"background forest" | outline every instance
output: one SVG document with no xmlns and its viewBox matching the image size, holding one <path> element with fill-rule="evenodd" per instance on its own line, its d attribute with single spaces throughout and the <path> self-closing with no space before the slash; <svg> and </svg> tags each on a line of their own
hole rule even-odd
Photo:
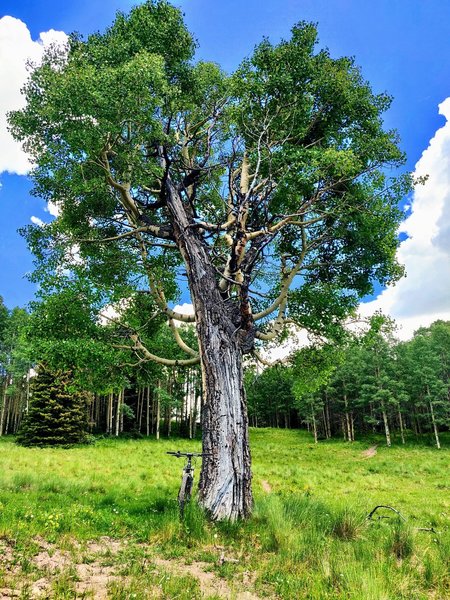
<svg viewBox="0 0 450 600">
<path fill-rule="evenodd" d="M 410 341 L 399 342 L 395 336 L 395 323 L 381 315 L 375 315 L 361 332 L 350 334 L 338 344 L 313 344 L 293 351 L 287 359 L 270 365 L 248 360 L 245 375 L 250 424 L 255 427 L 307 428 L 315 441 L 337 437 L 352 441 L 363 436 L 379 434 L 384 436 L 387 446 L 425 433 L 438 449 L 441 445 L 440 432 L 448 430 L 450 423 L 449 383 L 450 379 L 450 322 L 437 321 L 428 328 L 419 329 Z M 197 437 L 201 410 L 201 380 L 198 366 L 186 369 L 149 362 L 130 363 L 120 348 L 111 343 L 118 325 L 115 321 L 98 323 L 89 318 L 87 301 L 78 292 L 67 298 L 67 292 L 44 303 L 36 303 L 31 313 L 19 308 L 9 310 L 0 304 L 0 363 L 2 381 L 0 434 L 16 434 L 29 410 L 31 377 L 45 364 L 46 377 L 53 373 L 53 379 L 70 364 L 70 396 L 82 399 L 84 434 L 170 437 L 172 433 L 190 438 Z M 152 338 L 153 347 L 160 347 L 175 360 L 181 353 L 163 320 L 145 324 L 145 334 Z M 184 335 L 194 346 L 195 332 L 185 325 Z"/>
</svg>

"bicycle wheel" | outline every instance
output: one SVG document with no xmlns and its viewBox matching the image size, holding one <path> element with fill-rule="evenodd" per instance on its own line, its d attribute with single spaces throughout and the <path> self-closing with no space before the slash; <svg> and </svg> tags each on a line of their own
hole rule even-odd
<svg viewBox="0 0 450 600">
<path fill-rule="evenodd" d="M 189 502 L 191 494 L 193 482 L 193 476 L 189 473 L 184 473 L 181 485 L 178 496 L 178 501 L 180 508 L 180 513 L 182 517 L 184 512 L 184 507 L 187 502 Z"/>
</svg>

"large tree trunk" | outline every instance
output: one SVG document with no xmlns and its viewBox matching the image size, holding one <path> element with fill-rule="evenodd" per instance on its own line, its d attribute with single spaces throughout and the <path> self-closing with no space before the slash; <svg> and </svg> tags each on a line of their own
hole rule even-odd
<svg viewBox="0 0 450 600">
<path fill-rule="evenodd" d="M 212 454 L 212 458 L 204 457 L 200 481 L 200 501 L 214 519 L 234 519 L 247 516 L 250 512 L 252 506 L 250 456 L 248 438 L 248 427 L 245 394 L 243 385 L 242 358 L 239 347 L 235 344 L 226 342 L 226 337 L 219 331 L 215 331 L 206 344 L 202 338 L 201 343 L 202 370 L 205 402 L 202 417 L 203 439 L 203 452 Z"/>
<path fill-rule="evenodd" d="M 204 398 L 202 416 L 203 452 L 211 455 L 203 458 L 199 487 L 199 499 L 213 520 L 234 519 L 248 517 L 252 507 L 250 454 L 248 436 L 248 423 L 242 364 L 243 343 L 247 334 L 241 327 L 240 309 L 233 301 L 222 296 L 216 279 L 216 273 L 210 261 L 206 245 L 186 213 L 186 209 L 173 184 L 168 181 L 169 199 L 168 206 L 173 218 L 175 237 L 185 263 L 190 291 L 195 313 L 201 365 Z"/>
</svg>

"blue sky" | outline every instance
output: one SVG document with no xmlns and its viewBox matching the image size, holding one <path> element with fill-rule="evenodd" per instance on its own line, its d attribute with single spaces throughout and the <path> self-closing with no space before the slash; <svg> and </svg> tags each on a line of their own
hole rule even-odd
<svg viewBox="0 0 450 600">
<path fill-rule="evenodd" d="M 382 307 L 401 319 L 415 318 L 414 324 L 421 324 L 435 316 L 445 316 L 450 309 L 450 292 L 445 292 L 445 282 L 450 290 L 450 277 L 445 260 L 450 229 L 450 184 L 442 170 L 442 164 L 450 163 L 450 134 L 444 115 L 438 113 L 438 106 L 450 96 L 450 3 L 446 0 L 230 0 L 226 2 L 211 0 L 186 0 L 173 3 L 182 8 L 188 26 L 199 42 L 199 57 L 217 62 L 227 70 L 232 71 L 264 35 L 275 41 L 288 36 L 291 25 L 300 20 L 317 21 L 321 46 L 328 46 L 333 56 L 353 55 L 376 92 L 387 91 L 394 96 L 393 105 L 386 117 L 386 127 L 398 129 L 408 158 L 408 168 L 413 170 L 424 152 L 418 172 L 426 168 L 431 182 L 411 203 L 417 217 L 406 224 L 403 237 L 420 238 L 420 227 L 427 230 L 428 263 L 419 269 L 414 258 L 419 254 L 423 259 L 424 247 L 419 250 L 406 241 L 406 258 L 409 283 L 393 295 L 392 290 L 379 299 Z M 135 3 L 127 0 L 67 0 L 63 3 L 52 0 L 2 0 L 1 13 L 15 18 L 0 20 L 0 63 L 5 69 L 22 46 L 25 28 L 18 30 L 16 18 L 23 22 L 36 43 L 42 32 L 53 30 L 86 34 L 105 27 L 113 20 L 116 10 L 127 10 Z M 16 229 L 29 223 L 32 216 L 44 220 L 50 219 L 43 201 L 29 196 L 30 185 L 27 176 L 4 172 L 0 174 L 0 263 L 1 267 L 0 292 L 8 306 L 23 305 L 32 299 L 34 288 L 23 276 L 32 268 L 32 259 Z M 18 86 L 20 78 L 11 67 L 0 79 L 0 115 L 8 106 L 11 89 Z M 438 269 L 441 273 L 436 289 L 428 281 L 429 297 L 425 297 L 423 275 Z M 2 162 L 1 155 L 9 156 L 9 148 L 0 137 L 0 166 L 14 172 L 15 167 Z M 450 118 L 450 106 L 444 103 L 440 110 Z M 404 306 L 407 293 L 412 306 Z M 15 171 L 24 172 L 23 166 Z"/>
</svg>

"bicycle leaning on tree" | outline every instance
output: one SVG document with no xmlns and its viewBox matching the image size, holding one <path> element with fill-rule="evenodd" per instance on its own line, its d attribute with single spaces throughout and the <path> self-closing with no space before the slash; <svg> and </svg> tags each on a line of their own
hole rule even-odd
<svg viewBox="0 0 450 600">
<path fill-rule="evenodd" d="M 186 457 L 187 461 L 183 469 L 182 480 L 178 495 L 178 502 L 180 510 L 180 515 L 183 519 L 185 505 L 189 502 L 192 492 L 194 477 L 194 467 L 192 463 L 192 459 L 197 457 L 212 456 L 212 454 L 202 453 L 186 453 L 178 451 L 174 452 L 168 450 L 167 454 L 175 456 L 178 458 L 182 457 Z"/>
</svg>

